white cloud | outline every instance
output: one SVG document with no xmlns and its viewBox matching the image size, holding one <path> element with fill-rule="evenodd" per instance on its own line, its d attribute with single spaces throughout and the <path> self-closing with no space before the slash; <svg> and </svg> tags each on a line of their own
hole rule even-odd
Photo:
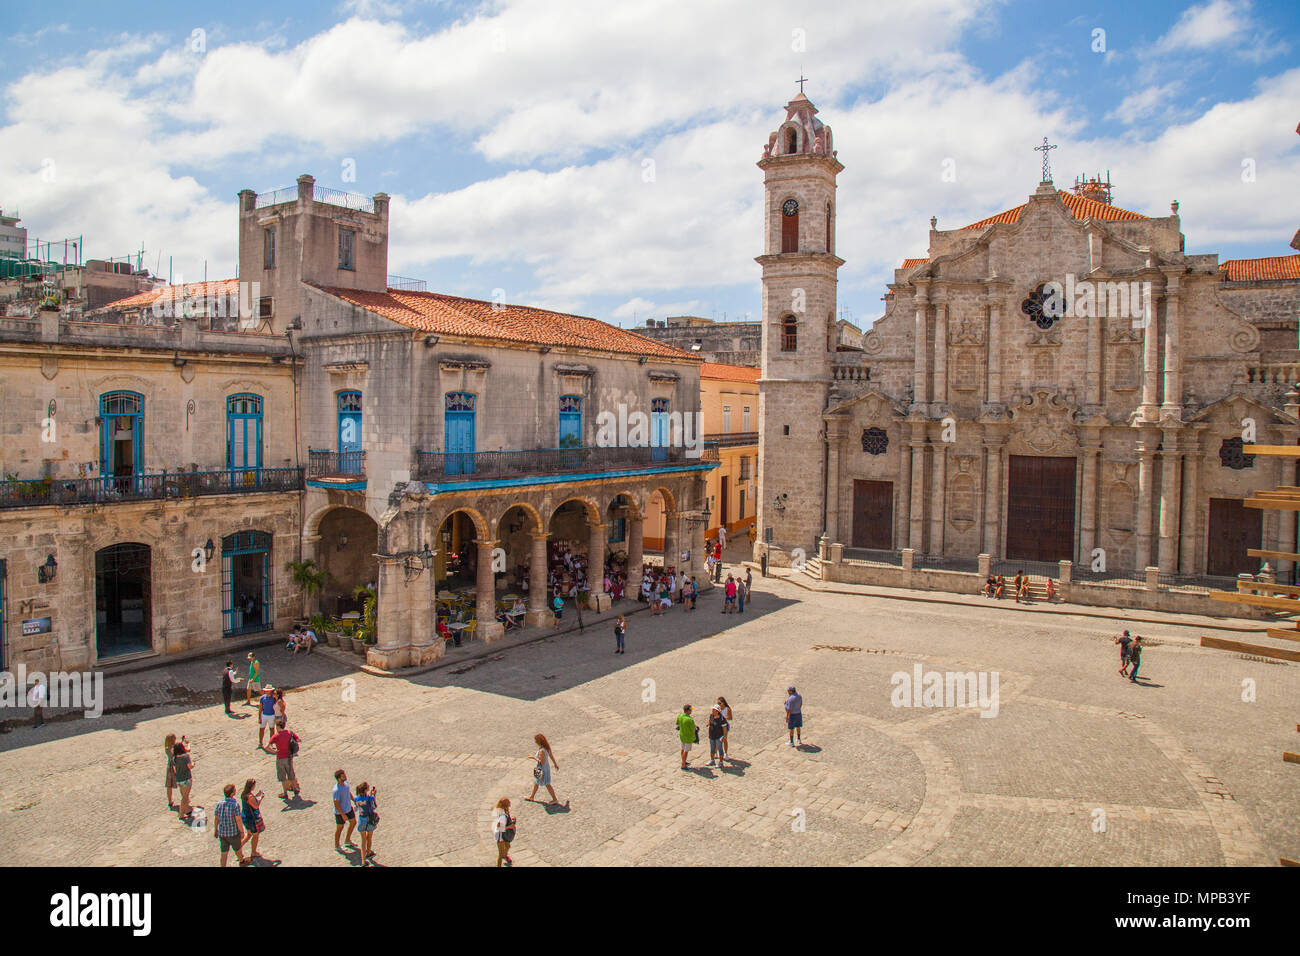
<svg viewBox="0 0 1300 956">
<path fill-rule="evenodd" d="M 1253 6 L 1251 0 L 1209 0 L 1209 2 L 1186 9 L 1171 29 L 1156 42 L 1153 49 L 1155 53 L 1163 55 L 1174 53 L 1231 53 L 1258 62 L 1268 59 L 1290 48 L 1286 43 L 1273 40 L 1269 32 L 1261 28 L 1252 14 Z"/>
</svg>

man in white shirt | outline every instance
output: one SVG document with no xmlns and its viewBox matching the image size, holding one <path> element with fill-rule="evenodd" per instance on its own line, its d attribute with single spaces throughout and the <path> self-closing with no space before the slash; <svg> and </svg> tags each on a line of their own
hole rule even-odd
<svg viewBox="0 0 1300 956">
<path fill-rule="evenodd" d="M 38 728 L 44 725 L 43 707 L 47 699 L 46 689 L 40 678 L 36 677 L 28 696 L 29 705 L 34 709 L 33 728 Z"/>
<path fill-rule="evenodd" d="M 725 550 L 727 542 L 727 535 L 725 525 L 720 525 L 718 533 L 718 537 L 719 541 Z"/>
</svg>

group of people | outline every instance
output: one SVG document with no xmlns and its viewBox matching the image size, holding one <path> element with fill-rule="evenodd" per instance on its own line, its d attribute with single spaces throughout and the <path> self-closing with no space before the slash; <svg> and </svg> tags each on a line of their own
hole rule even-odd
<svg viewBox="0 0 1300 956">
<path fill-rule="evenodd" d="M 1125 630 L 1115 638 L 1114 643 L 1120 645 L 1121 657 L 1121 666 L 1118 672 L 1121 676 L 1128 677 L 1132 683 L 1137 683 L 1137 677 L 1140 666 L 1143 646 L 1141 635 L 1130 635 L 1129 630 Z"/>
<path fill-rule="evenodd" d="M 318 636 L 310 626 L 304 625 L 294 625 L 289 635 L 286 647 L 295 657 L 299 650 L 303 650 L 309 654 L 314 646 L 319 642 Z"/>
<path fill-rule="evenodd" d="M 710 750 L 710 758 L 707 766 L 722 769 L 729 752 L 729 732 L 734 713 L 725 698 L 720 695 L 711 709 L 707 723 L 707 728 Z M 700 742 L 698 725 L 693 717 L 693 705 L 687 703 L 676 719 L 676 726 L 680 744 L 681 770 L 689 770 L 689 756 L 692 746 Z"/>
<path fill-rule="evenodd" d="M 558 770 L 558 764 L 549 741 L 544 734 L 536 733 L 533 739 L 537 749 L 533 755 L 533 788 L 525 802 L 534 802 L 539 789 L 544 787 L 550 796 L 552 805 L 559 806 L 560 802 L 553 785 L 552 769 Z M 492 831 L 492 838 L 497 850 L 496 866 L 513 866 L 510 850 L 516 836 L 518 821 L 510 812 L 512 804 L 508 797 L 500 797 L 494 809 Z"/>
<path fill-rule="evenodd" d="M 999 599 L 1003 598 L 1009 588 L 1017 603 L 1031 603 L 1031 593 L 1028 576 L 1022 570 L 1017 572 L 1010 585 L 1002 574 L 988 576 L 982 590 L 983 596 Z M 1046 580 L 1046 595 L 1049 601 L 1056 597 L 1056 589 L 1053 579 L 1049 577 Z"/>
</svg>

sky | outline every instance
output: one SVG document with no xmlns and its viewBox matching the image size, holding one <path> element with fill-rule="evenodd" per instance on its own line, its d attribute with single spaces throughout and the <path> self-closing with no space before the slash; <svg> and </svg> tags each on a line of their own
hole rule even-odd
<svg viewBox="0 0 1300 956">
<path fill-rule="evenodd" d="M 903 258 L 925 256 L 930 217 L 952 229 L 1024 202 L 1041 178 L 1041 139 L 1049 137 L 1054 182 L 1066 189 L 1079 174 L 1110 173 L 1116 206 L 1164 217 L 1177 199 L 1188 253 L 1217 253 L 1221 259 L 1287 254 L 1300 219 L 1300 3 L 1253 0 L 1034 3 L 1011 0 L 911 0 L 906 4 L 867 2 L 508 0 L 478 4 L 411 0 L 107 4 L 7 5 L 0 37 L 0 209 L 20 216 L 34 239 L 82 238 L 89 259 L 142 253 L 145 267 L 181 282 L 236 275 L 237 192 L 290 186 L 302 172 L 331 188 L 392 195 L 389 272 L 428 281 L 430 290 L 576 312 L 629 327 L 673 314 L 755 319 L 761 309 L 762 173 L 755 165 L 802 77 L 845 167 L 837 182 L 840 315 L 866 328 L 884 312 L 881 296 Z"/>
</svg>

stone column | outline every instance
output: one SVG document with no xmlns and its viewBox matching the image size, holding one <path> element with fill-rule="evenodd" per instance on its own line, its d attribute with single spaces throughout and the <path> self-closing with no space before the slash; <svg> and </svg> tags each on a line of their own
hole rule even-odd
<svg viewBox="0 0 1300 956">
<path fill-rule="evenodd" d="M 605 523 L 593 524 L 589 523 L 588 568 L 588 582 L 590 586 L 591 604 L 592 609 L 598 612 L 608 610 L 613 601 L 604 589 L 604 568 L 609 525 Z"/>
<path fill-rule="evenodd" d="M 688 574 L 695 576 L 697 585 L 700 585 L 702 580 L 707 577 L 707 566 L 705 562 L 705 550 L 706 528 L 704 520 L 689 522 L 690 544 L 691 555 Z M 701 590 L 706 589 L 702 585 Z"/>
<path fill-rule="evenodd" d="M 922 551 L 924 536 L 924 467 L 925 440 L 914 438 L 911 442 L 911 495 L 909 547 L 914 551 Z"/>
<path fill-rule="evenodd" d="M 1088 319 L 1086 376 L 1085 387 L 1085 406 L 1091 409 L 1101 407 L 1102 401 L 1101 380 L 1106 318 L 1098 315 L 1100 308 L 1094 307 Z"/>
<path fill-rule="evenodd" d="M 1137 519 L 1135 565 L 1136 569 L 1143 570 L 1151 564 L 1152 536 L 1153 464 L 1155 439 L 1144 437 L 1137 444 L 1140 458 L 1137 503 Z"/>
<path fill-rule="evenodd" d="M 628 595 L 634 598 L 638 594 L 642 582 L 644 558 L 643 542 L 644 522 L 644 516 L 629 516 L 627 520 L 629 538 L 626 591 Z"/>
<path fill-rule="evenodd" d="M 905 450 L 901 450 L 898 456 L 899 468 L 896 500 L 898 505 L 895 527 L 891 529 L 891 549 L 906 545 L 910 536 L 910 525 L 912 478 L 912 456 Z"/>
<path fill-rule="evenodd" d="M 531 540 L 531 552 L 529 568 L 529 591 L 528 608 L 525 619 L 527 625 L 535 627 L 548 627 L 554 624 L 553 614 L 548 605 L 548 585 L 547 546 L 549 534 L 545 532 L 531 532 L 529 536 Z"/>
<path fill-rule="evenodd" d="M 924 407 L 928 401 L 928 375 L 927 324 L 926 317 L 928 302 L 928 288 L 922 284 L 915 294 L 914 364 L 913 405 Z"/>
<path fill-rule="evenodd" d="M 1175 274 L 1167 277 L 1165 291 L 1164 358 L 1164 395 L 1161 411 L 1162 415 L 1170 415 L 1181 420 L 1182 406 L 1182 356 L 1180 344 L 1181 332 L 1181 316 L 1179 308 L 1179 278 Z"/>
<path fill-rule="evenodd" d="M 1284 510 L 1278 514 L 1279 522 L 1277 536 L 1279 551 L 1291 553 L 1295 551 L 1296 513 Z M 1294 477 L 1294 459 L 1284 458 L 1277 458 L 1277 486 L 1289 485 Z M 1292 562 L 1282 559 L 1278 559 L 1273 562 L 1276 572 L 1276 580 L 1281 583 L 1288 583 L 1291 579 Z"/>
<path fill-rule="evenodd" d="M 60 667 L 65 671 L 90 671 L 97 656 L 97 627 L 95 595 L 95 560 L 82 519 L 68 522 L 79 529 L 55 535 L 57 604 L 49 610 L 58 643 Z M 206 584 L 208 592 L 217 596 L 206 616 L 214 622 L 219 634 L 221 625 L 220 582 L 220 565 L 214 561 L 208 564 L 205 574 L 211 576 L 211 583 L 201 582 L 200 589 Z M 17 613 L 17 595 L 9 593 L 9 614 L 11 618 Z M 15 659 L 11 649 L 8 664 L 12 670 Z M 50 586 L 37 584 L 33 596 L 40 594 L 40 589 Z M 16 583 L 11 576 L 9 585 Z M 10 564 L 11 573 L 17 569 Z"/>
<path fill-rule="evenodd" d="M 985 533 L 983 551 L 995 558 L 1002 554 L 1001 516 L 1002 512 L 1001 502 L 1003 494 L 1002 460 L 1004 444 L 986 441 L 987 457 L 987 479 L 985 489 Z"/>
<path fill-rule="evenodd" d="M 844 422 L 837 420 L 826 423 L 828 455 L 827 459 L 828 467 L 827 499 L 826 504 L 826 534 L 832 542 L 840 540 L 839 517 L 839 469 L 840 445 L 844 432 Z"/>
<path fill-rule="evenodd" d="M 944 552 L 944 528 L 946 505 L 946 466 L 947 450 L 946 443 L 941 442 L 933 445 L 933 479 L 931 503 L 931 520 L 930 553 L 941 556 Z"/>
<path fill-rule="evenodd" d="M 942 300 L 935 303 L 934 370 L 934 379 L 932 400 L 933 404 L 932 416 L 939 417 L 947 405 L 947 331 L 948 305 L 946 301 Z"/>
<path fill-rule="evenodd" d="M 1140 412 L 1141 420 L 1153 422 L 1157 420 L 1159 407 L 1157 397 L 1160 342 L 1157 333 L 1157 310 L 1156 294 L 1153 289 L 1151 296 L 1144 296 L 1143 311 L 1145 326 L 1143 330 L 1143 379 Z"/>
<path fill-rule="evenodd" d="M 1176 432 L 1166 430 L 1163 442 L 1161 488 L 1159 511 L 1159 540 L 1158 563 L 1161 573 L 1177 573 L 1179 556 L 1178 547 L 1179 511 L 1181 488 L 1181 456 L 1177 450 Z"/>
<path fill-rule="evenodd" d="M 445 652 L 445 643 L 436 632 L 436 578 L 432 565 L 406 584 L 411 593 L 409 666 L 424 666 L 441 658 Z"/>
<path fill-rule="evenodd" d="M 986 298 L 989 310 L 989 317 L 987 355 L 987 379 L 986 404 L 999 405 L 1002 400 L 1000 300 L 990 294 Z"/>
<path fill-rule="evenodd" d="M 1101 448 L 1099 444 L 1083 444 L 1084 453 L 1080 531 L 1080 547 L 1079 562 L 1087 567 L 1091 567 L 1093 550 L 1097 547 L 1097 494 L 1099 459 Z"/>
<path fill-rule="evenodd" d="M 476 636 L 485 642 L 492 642 L 504 636 L 504 625 L 496 620 L 495 578 L 492 568 L 492 553 L 500 542 L 496 540 L 475 540 L 477 552 L 476 581 L 476 615 L 477 621 Z M 530 594 L 532 585 L 530 572 Z"/>
<path fill-rule="evenodd" d="M 674 567 L 680 563 L 680 537 L 679 532 L 680 512 L 674 511 L 665 511 L 664 551 L 664 567 Z"/>
<path fill-rule="evenodd" d="M 1183 445 L 1184 455 L 1184 493 L 1180 513 L 1181 523 L 1180 546 L 1180 565 L 1182 573 L 1187 574 L 1199 573 L 1197 558 L 1198 533 L 1197 528 L 1199 508 L 1199 479 L 1200 465 L 1199 436 L 1185 436 Z"/>
<path fill-rule="evenodd" d="M 366 651 L 367 664 L 387 670 L 397 669 L 408 665 L 411 641 L 410 626 L 410 596 L 404 585 L 404 575 L 401 559 L 393 555 L 378 555 L 376 644 Z"/>
</svg>

